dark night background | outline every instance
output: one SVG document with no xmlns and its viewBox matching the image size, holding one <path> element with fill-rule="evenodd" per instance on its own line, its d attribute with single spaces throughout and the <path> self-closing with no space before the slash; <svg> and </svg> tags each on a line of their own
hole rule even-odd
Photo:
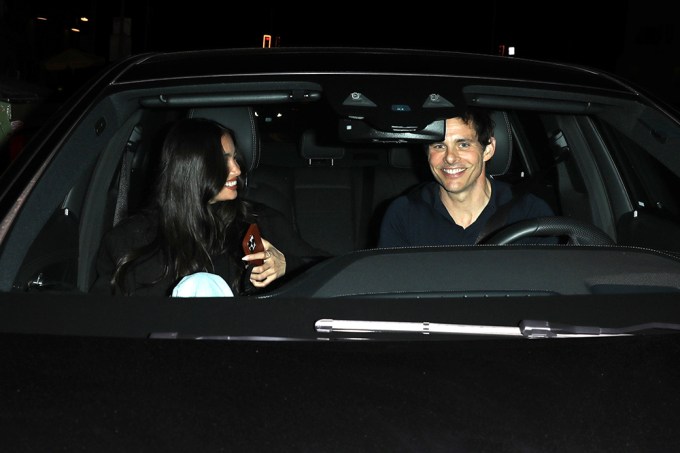
<svg viewBox="0 0 680 453">
<path fill-rule="evenodd" d="M 475 2 L 415 2 L 402 6 L 395 4 L 372 5 L 367 2 L 318 2 L 309 7 L 292 6 L 287 2 L 270 3 L 246 2 L 238 5 L 197 0 L 175 4 L 158 0 L 120 0 L 104 3 L 91 0 L 0 0 L 0 76 L 29 81 L 68 92 L 82 83 L 100 66 L 130 53 L 230 47 L 261 47 L 263 34 L 273 35 L 273 43 L 282 46 L 364 46 L 438 49 L 496 54 L 500 45 L 517 47 L 515 58 L 533 58 L 583 64 L 616 73 L 649 88 L 670 102 L 678 103 L 680 72 L 680 29 L 669 2 L 636 0 L 599 2 L 576 0 L 561 4 L 557 2 L 524 3 L 495 0 L 479 0 Z M 99 58 L 88 68 L 46 69 L 46 61 L 66 49 L 74 49 Z M 129 33 L 117 34 L 115 25 L 122 16 L 127 19 Z M 86 23 L 77 21 L 82 15 L 91 19 Z M 73 25 L 81 29 L 78 34 L 69 30 Z"/>
</svg>

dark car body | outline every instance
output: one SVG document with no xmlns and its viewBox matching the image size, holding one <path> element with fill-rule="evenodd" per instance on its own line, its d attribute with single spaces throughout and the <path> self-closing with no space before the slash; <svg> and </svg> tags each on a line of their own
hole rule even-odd
<svg viewBox="0 0 680 453">
<path fill-rule="evenodd" d="M 3 443 L 10 451 L 57 450 L 378 451 L 671 451 L 678 446 L 680 311 L 680 120 L 669 106 L 626 81 L 592 68 L 484 55 L 394 49 L 278 48 L 198 51 L 136 55 L 111 65 L 61 106 L 0 178 L 0 349 L 3 359 L 0 414 Z M 234 127 L 249 182 L 243 197 L 268 204 L 288 217 L 304 240 L 330 253 L 330 258 L 310 257 L 309 267 L 257 294 L 233 298 L 110 297 L 88 293 L 96 277 L 95 260 L 102 236 L 121 218 L 144 205 L 157 143 L 168 125 L 185 116 L 206 116 Z M 512 225 L 479 245 L 377 248 L 380 217 L 390 200 L 431 178 L 422 145 L 442 139 L 443 120 L 467 106 L 490 109 L 496 120 L 498 145 L 491 176 L 546 199 L 558 216 Z M 558 245 L 516 245 L 516 239 L 534 234 L 560 237 Z"/>
</svg>

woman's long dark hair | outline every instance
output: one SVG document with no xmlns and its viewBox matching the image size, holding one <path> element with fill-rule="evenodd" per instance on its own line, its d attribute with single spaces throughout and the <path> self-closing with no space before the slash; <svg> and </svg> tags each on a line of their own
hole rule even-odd
<svg viewBox="0 0 680 453">
<path fill-rule="evenodd" d="M 229 172 L 225 161 L 221 139 L 224 134 L 229 134 L 236 140 L 232 131 L 211 120 L 196 118 L 178 120 L 169 131 L 163 143 L 159 169 L 151 206 L 158 219 L 158 229 L 155 239 L 150 244 L 125 254 L 119 261 L 111 282 L 114 287 L 121 288 L 128 294 L 132 288 L 125 288 L 125 275 L 135 261 L 157 253 L 162 253 L 163 268 L 155 283 L 171 275 L 175 281 L 198 271 L 215 272 L 211 256 L 226 253 L 235 265 L 231 268 L 239 270 L 229 285 L 238 292 L 243 266 L 240 260 L 240 238 L 243 221 L 250 217 L 250 206 L 238 197 L 233 200 L 211 203 L 224 186 Z M 243 179 L 239 178 L 239 189 L 243 189 Z M 237 160 L 243 169 L 242 161 Z"/>
</svg>

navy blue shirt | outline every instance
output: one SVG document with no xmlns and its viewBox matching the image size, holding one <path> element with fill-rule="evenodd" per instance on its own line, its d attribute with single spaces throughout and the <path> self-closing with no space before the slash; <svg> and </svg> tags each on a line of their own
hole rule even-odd
<svg viewBox="0 0 680 453">
<path fill-rule="evenodd" d="M 512 187 L 507 183 L 490 179 L 492 192 L 488 203 L 474 223 L 464 228 L 455 223 L 440 199 L 440 185 L 435 181 L 428 183 L 405 195 L 398 197 L 389 205 L 382 222 L 378 247 L 449 245 L 474 245 L 487 222 L 499 207 L 513 199 Z M 547 202 L 532 194 L 526 193 L 519 197 L 505 219 L 504 226 L 526 219 L 555 215 Z M 556 238 L 526 238 L 517 242 L 547 243 L 558 243 Z"/>
</svg>

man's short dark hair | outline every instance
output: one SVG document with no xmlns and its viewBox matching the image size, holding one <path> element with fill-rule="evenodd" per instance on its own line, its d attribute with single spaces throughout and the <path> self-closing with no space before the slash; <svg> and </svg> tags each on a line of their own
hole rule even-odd
<svg viewBox="0 0 680 453">
<path fill-rule="evenodd" d="M 494 130 L 495 124 L 487 110 L 473 107 L 470 107 L 459 116 L 465 124 L 470 125 L 471 123 L 475 130 L 479 142 L 484 146 L 488 145 L 491 139 L 494 135 Z"/>
</svg>

